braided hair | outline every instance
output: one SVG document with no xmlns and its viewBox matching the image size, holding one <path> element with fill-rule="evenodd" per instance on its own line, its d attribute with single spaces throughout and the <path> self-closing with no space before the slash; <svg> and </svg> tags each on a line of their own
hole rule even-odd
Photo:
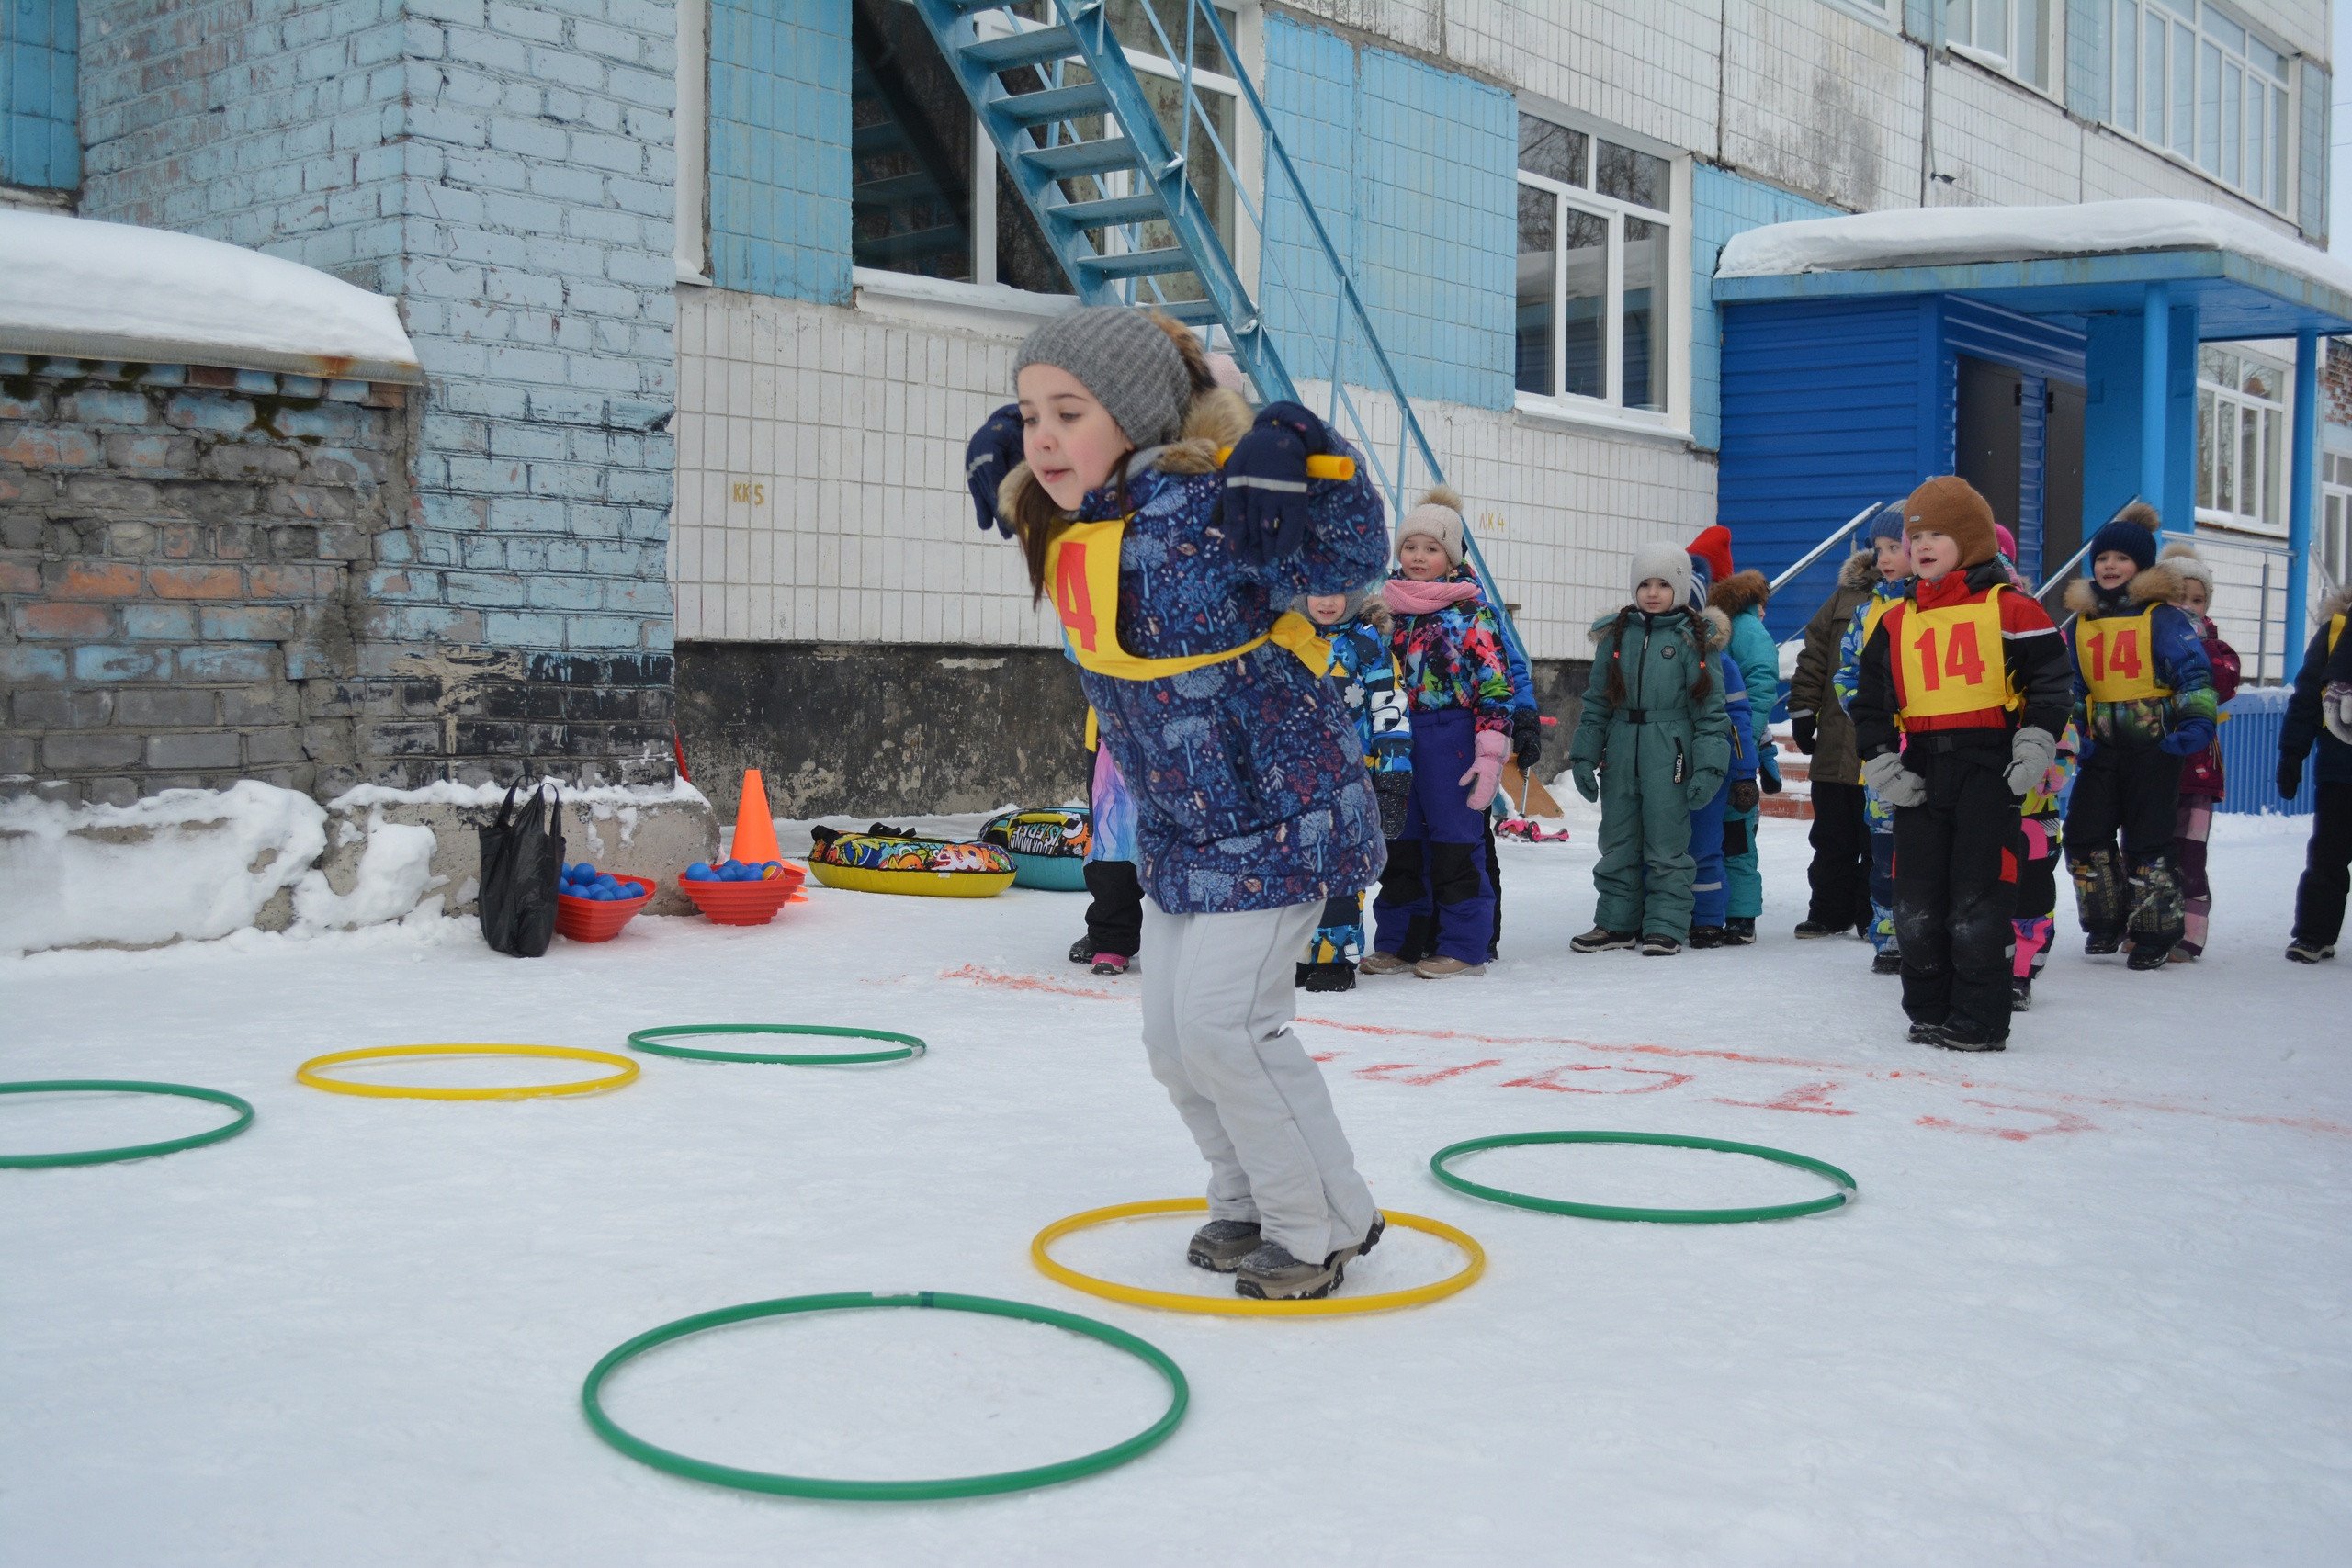
<svg viewBox="0 0 2352 1568">
<path fill-rule="evenodd" d="M 1670 616 L 1678 614 L 1698 656 L 1694 661 L 1698 669 L 1690 693 L 1694 700 L 1703 701 L 1712 689 L 1712 662 L 1705 657 L 1707 640 L 1704 619 L 1701 612 L 1686 604 L 1666 614 Z M 1633 617 L 1641 612 L 1630 603 L 1620 610 L 1611 629 L 1611 648 L 1605 694 L 1611 709 L 1623 707 L 1628 694 L 1622 670 L 1621 659 L 1625 634 Z"/>
</svg>

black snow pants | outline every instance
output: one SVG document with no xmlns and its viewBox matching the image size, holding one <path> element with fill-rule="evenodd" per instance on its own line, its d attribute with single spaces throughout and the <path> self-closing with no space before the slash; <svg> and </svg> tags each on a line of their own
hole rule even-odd
<svg viewBox="0 0 2352 1568">
<path fill-rule="evenodd" d="M 2010 793 L 2003 775 L 2010 759 L 2006 731 L 1950 737 L 1917 736 L 1905 749 L 1905 765 L 1928 782 L 1927 801 L 1894 812 L 1895 923 L 1901 953 L 1905 1011 L 1914 1022 L 1950 1025 L 1995 1040 L 2006 1039 L 2009 1026 L 2014 908 L 2023 844 L 2019 825 L 2019 797 Z"/>
<path fill-rule="evenodd" d="M 2316 808 L 2304 872 L 2298 889 L 2294 935 L 2299 942 L 2323 947 L 2335 945 L 2342 932 L 2348 890 L 2352 890 L 2352 783 L 2317 783 Z"/>
<path fill-rule="evenodd" d="M 1813 855 L 1808 873 L 1811 893 L 1807 918 L 1816 924 L 1866 931 L 1871 919 L 1869 887 L 1871 856 L 1865 814 L 1866 789 L 1859 784 L 1840 784 L 1816 779 L 1810 785 L 1813 820 L 1809 834 Z"/>
<path fill-rule="evenodd" d="M 1139 878 L 1136 863 L 1128 861 L 1091 861 L 1082 867 L 1085 882 L 1091 897 L 1086 915 L 1087 934 L 1094 952 L 1133 959 L 1139 950 L 1143 911 Z"/>
</svg>

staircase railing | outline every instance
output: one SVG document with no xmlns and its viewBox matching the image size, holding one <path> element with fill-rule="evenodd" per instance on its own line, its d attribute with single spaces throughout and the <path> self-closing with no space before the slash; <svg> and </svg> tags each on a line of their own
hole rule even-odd
<svg viewBox="0 0 2352 1568">
<path fill-rule="evenodd" d="M 1811 548 L 1795 562 L 1770 580 L 1770 588 L 1774 593 L 1811 567 L 1842 541 L 1850 537 L 1867 518 L 1878 511 L 1883 503 L 1875 502 L 1866 505 L 1845 523 Z"/>
<path fill-rule="evenodd" d="M 1301 400 L 1300 380 L 1325 382 L 1329 421 L 1363 453 L 1396 517 L 1444 473 L 1361 293 L 1212 0 L 1135 0 L 1161 57 L 1173 67 L 1182 121 L 1172 144 L 1102 0 L 1051 0 L 1055 25 L 1013 22 L 1017 41 L 980 40 L 972 18 L 1006 8 L 1011 0 L 916 0 L 1079 294 L 1087 303 L 1161 304 L 1182 320 L 1221 327 L 1227 347 L 1265 400 Z M 1237 86 L 1233 100 L 1261 141 L 1265 192 L 1254 194 L 1194 79 L 1194 60 L 1203 40 L 1213 46 Z M 1258 264 L 1255 298 L 1200 195 L 1192 172 L 1206 155 L 1234 196 L 1235 221 L 1250 226 Z M 1123 197 L 1075 202 L 1059 187 L 1062 178 L 1131 169 L 1147 189 Z M 1526 649 L 1476 538 L 1465 527 L 1465 552 L 1511 649 L 1524 659 Z M 1117 123 L 1127 156 L 1111 163 L 1113 148 L 1064 136 L 1075 118 L 1102 112 Z M 1057 102 L 1024 103 L 1041 94 L 1010 94 L 997 77 L 1010 61 L 1041 71 Z M 1393 449 L 1354 389 L 1385 397 L 1396 420 Z M 1158 278 L 1182 270 L 1198 277 L 1203 299 L 1170 299 Z M 1277 198 L 1295 206 L 1303 233 L 1276 234 L 1269 218 Z M 1167 223 L 1182 258 L 1140 244 L 1150 223 Z M 1099 251 L 1085 239 L 1086 229 L 1121 232 L 1126 250 Z M 1080 61 L 1092 83 L 1070 88 L 1053 60 Z M 1172 32 L 1159 12 L 1182 6 L 1182 20 Z M 1263 306 L 1275 303 L 1280 327 L 1270 326 Z M 1067 149 L 1055 163 L 1038 157 L 1052 147 Z M 1329 330 L 1306 324 L 1329 317 Z"/>
</svg>

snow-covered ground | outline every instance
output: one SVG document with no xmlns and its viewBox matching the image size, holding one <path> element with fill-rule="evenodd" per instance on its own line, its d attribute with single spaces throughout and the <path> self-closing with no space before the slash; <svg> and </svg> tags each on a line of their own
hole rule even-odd
<svg viewBox="0 0 2352 1568">
<path fill-rule="evenodd" d="M 1436 1305 L 1383 1316 L 1284 1323 L 1169 1315 L 1078 1296 L 1032 1271 L 1027 1241 L 1048 1220 L 1093 1205 L 1196 1191 L 1201 1168 L 1136 1046 L 1136 981 L 1098 981 L 1064 961 L 1082 900 L 1020 890 L 987 904 L 812 891 L 764 930 L 640 918 L 618 942 L 520 963 L 490 954 L 461 923 L 17 959 L 0 968 L 0 1077 L 157 1077 L 232 1089 L 260 1109 L 245 1136 L 158 1161 L 0 1174 L 0 1561 L 11 1564 L 1193 1563 L 2340 1563 L 2352 1528 L 2352 960 L 2308 969 L 2283 963 L 2300 825 L 2224 818 L 2217 829 L 2215 942 L 2201 965 L 2140 976 L 2064 943 L 2007 1055 L 1962 1058 L 1905 1044 L 1893 980 L 1871 976 L 1860 943 L 1790 940 L 1803 903 L 1803 825 L 1767 821 L 1764 944 L 1664 961 L 1566 952 L 1590 915 L 1591 820 L 1565 846 L 1506 846 L 1506 959 L 1482 981 L 1385 980 L 1302 1006 L 1364 1168 L 1385 1204 L 1462 1225 L 1489 1249 L 1487 1278 Z M 859 1506 L 752 1496 L 670 1478 L 604 1447 L 579 1415 L 579 1381 L 613 1344 L 684 1314 L 772 1295 L 910 1287 L 997 1294 L 1092 1314 L 1157 1342 L 1193 1379 L 1193 1412 L 1171 1441 L 1135 1464 L 1056 1490 L 946 1505 Z M 1095 1449 L 1150 1422 L 1164 1398 L 1152 1374 L 1104 1348 L 1042 1327 L 941 1314 L 867 1313 L 756 1323 L 659 1351 L 615 1381 L 614 1413 L 651 1440 L 733 1464 L 855 1477 L 996 1470 Z M 1442 1144 L 1495 1132 L 1578 1127 L 1681 1131 L 1795 1148 L 1852 1170 L 1863 1195 L 1850 1209 L 1782 1224 L 1688 1227 L 1588 1223 L 1479 1203 L 1436 1185 L 1424 1162 Z M 721 1020 L 856 1023 L 926 1035 L 932 1055 L 884 1069 L 731 1066 L 650 1058 L 634 1086 L 589 1099 L 480 1104 L 356 1099 L 297 1087 L 295 1064 L 334 1048 L 444 1040 L 620 1046 L 631 1028 Z M 1770 1201 L 1820 1190 L 1805 1174 L 1721 1155 L 1556 1147 L 1479 1156 L 1472 1175 L 1557 1196 L 1684 1204 Z M 205 1126 L 217 1113 L 190 1101 L 0 1096 L 0 1150 L 117 1145 Z M 1170 1289 L 1193 1286 L 1174 1219 L 1071 1238 L 1067 1261 Z M 1442 1244 L 1394 1232 L 1348 1289 L 1396 1288 L 1454 1266 Z M 552 1079 L 561 1064 L 380 1069 L 416 1082 Z"/>
</svg>

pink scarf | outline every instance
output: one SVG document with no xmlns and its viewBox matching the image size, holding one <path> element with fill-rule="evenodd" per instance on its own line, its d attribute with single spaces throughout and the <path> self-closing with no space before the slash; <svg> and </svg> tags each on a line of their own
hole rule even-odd
<svg viewBox="0 0 2352 1568">
<path fill-rule="evenodd" d="M 1479 598 L 1482 591 L 1475 581 L 1445 580 L 1420 581 L 1393 577 L 1383 584 L 1383 598 L 1392 612 L 1403 615 L 1424 615 Z"/>
</svg>

